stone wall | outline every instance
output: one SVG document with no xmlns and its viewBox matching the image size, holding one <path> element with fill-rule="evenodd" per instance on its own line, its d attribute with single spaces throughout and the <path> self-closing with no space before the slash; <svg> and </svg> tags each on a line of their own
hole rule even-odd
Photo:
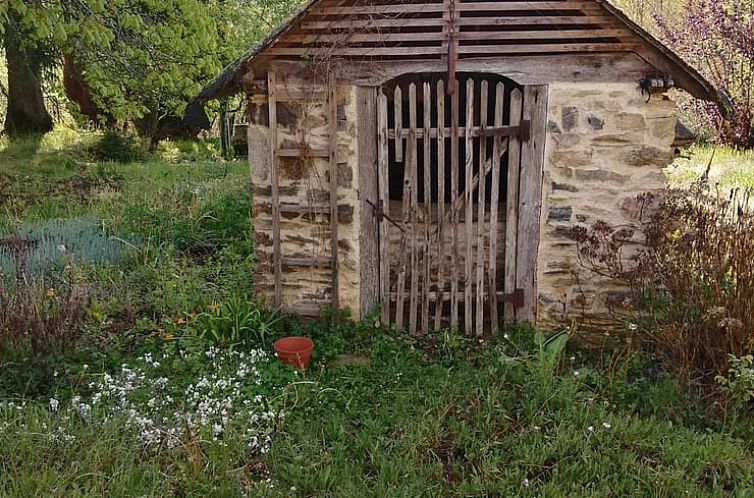
<svg viewBox="0 0 754 498">
<path fill-rule="evenodd" d="M 312 315 L 330 306 L 331 298 L 329 195 L 329 158 L 305 157 L 282 157 L 278 165 L 281 212 L 281 251 L 283 258 L 283 305 L 285 310 L 304 315 Z M 339 295 L 341 308 L 350 308 L 357 318 L 359 310 L 359 221 L 355 88 L 351 86 L 338 87 L 338 150 L 337 157 L 338 207 Z M 272 232 L 268 102 L 265 93 L 249 96 L 250 125 L 248 131 L 249 156 L 253 198 L 253 217 L 255 248 L 258 261 L 254 277 L 256 292 L 270 304 L 274 299 L 273 240 Z M 279 148 L 293 149 L 328 150 L 329 144 L 328 105 L 321 101 L 277 102 L 277 138 Z M 311 82 L 294 79 L 279 78 L 277 83 L 282 89 L 304 91 L 311 87 Z M 315 267 L 305 262 L 316 261 Z"/>
<path fill-rule="evenodd" d="M 636 221 L 637 195 L 646 191 L 663 188 L 666 180 L 661 169 L 673 160 L 672 145 L 677 118 L 675 103 L 661 95 L 653 96 L 649 102 L 634 83 L 616 83 L 584 84 L 550 84 L 547 140 L 543 192 L 541 239 L 538 258 L 537 285 L 539 295 L 537 323 L 544 326 L 560 324 L 575 318 L 586 318 L 593 325 L 601 324 L 612 316 L 610 309 L 622 307 L 627 296 L 626 290 L 584 268 L 579 264 L 576 244 L 570 235 L 574 226 L 590 227 L 598 219 L 617 227 L 638 228 Z M 634 237 L 637 244 L 643 239 L 638 232 Z"/>
</svg>

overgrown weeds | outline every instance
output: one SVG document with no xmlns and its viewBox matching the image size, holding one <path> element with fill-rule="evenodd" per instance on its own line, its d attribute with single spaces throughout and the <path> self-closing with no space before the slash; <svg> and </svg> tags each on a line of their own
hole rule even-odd
<svg viewBox="0 0 754 498">
<path fill-rule="evenodd" d="M 53 287 L 43 280 L 34 280 L 8 285 L 0 278 L 0 352 L 9 347 L 22 351 L 29 347 L 35 355 L 45 355 L 56 349 L 69 349 L 74 347 L 81 336 L 92 294 L 88 286 L 67 281 Z"/>
<path fill-rule="evenodd" d="M 250 196 L 247 188 L 238 182 L 221 180 L 210 180 L 203 182 L 186 182 L 176 184 L 172 189 L 159 192 L 158 196 L 150 194 L 131 199 L 124 208 L 116 228 L 126 237 L 139 239 L 143 242 L 157 245 L 168 244 L 185 254 L 202 258 L 227 246 L 239 243 L 246 246 L 246 251 L 250 253 Z"/>
<path fill-rule="evenodd" d="M 89 148 L 89 153 L 93 160 L 103 162 L 109 162 L 126 163 L 143 160 L 147 157 L 147 153 L 146 149 L 140 140 L 135 136 L 113 131 L 107 131 L 96 140 Z"/>
<path fill-rule="evenodd" d="M 633 232 L 614 228 L 599 221 L 589 230 L 577 229 L 574 234 L 578 242 L 582 262 L 596 272 L 618 279 L 634 290 L 632 306 L 645 340 L 662 361 L 663 365 L 686 383 L 713 387 L 716 375 L 727 375 L 730 355 L 738 357 L 751 353 L 754 337 L 754 213 L 751 192 L 738 190 L 724 192 L 712 187 L 704 177 L 690 189 L 670 189 L 656 196 L 644 195 L 641 200 L 645 204 L 655 204 L 642 222 L 646 239 L 644 248 L 631 255 L 626 248 L 632 243 Z"/>
</svg>

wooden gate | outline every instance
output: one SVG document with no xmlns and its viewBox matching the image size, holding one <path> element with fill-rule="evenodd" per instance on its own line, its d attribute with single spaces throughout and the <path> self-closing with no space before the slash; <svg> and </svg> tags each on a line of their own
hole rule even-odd
<svg viewBox="0 0 754 498">
<path fill-rule="evenodd" d="M 379 205 L 373 206 L 380 219 L 380 296 L 383 303 L 383 319 L 413 334 L 462 325 L 466 333 L 481 335 L 485 329 L 496 332 L 501 317 L 531 319 L 534 312 L 534 268 L 537 252 L 542 175 L 541 160 L 531 160 L 542 153 L 543 141 L 532 141 L 532 131 L 543 134 L 547 87 L 527 87 L 523 90 L 495 76 L 461 75 L 450 93 L 443 78 L 429 76 L 398 79 L 383 87 L 378 96 L 378 171 Z M 520 232 L 526 226 L 528 240 L 521 240 Z"/>
</svg>

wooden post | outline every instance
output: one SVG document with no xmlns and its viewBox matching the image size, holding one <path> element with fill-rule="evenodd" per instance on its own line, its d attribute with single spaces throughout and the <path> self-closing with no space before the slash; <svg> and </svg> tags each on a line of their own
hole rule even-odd
<svg viewBox="0 0 754 498">
<path fill-rule="evenodd" d="M 268 71 L 268 103 L 269 125 L 270 169 L 272 225 L 273 235 L 274 302 L 276 307 L 281 307 L 283 298 L 282 291 L 283 282 L 282 269 L 281 244 L 280 210 L 278 164 L 277 124 L 276 77 L 274 72 Z"/>
<path fill-rule="evenodd" d="M 330 73 L 328 84 L 329 124 L 329 147 L 330 201 L 330 224 L 331 266 L 331 302 L 334 314 L 334 318 L 337 322 L 339 312 L 339 291 L 338 224 L 338 204 L 337 167 L 338 129 L 337 106 L 337 87 L 335 76 Z"/>
<path fill-rule="evenodd" d="M 523 102 L 523 117 L 531 121 L 531 139 L 523 143 L 521 155 L 522 168 L 520 178 L 520 192 L 516 275 L 517 287 L 524 290 L 524 307 L 517 310 L 517 318 L 521 321 L 535 322 L 536 316 L 537 297 L 536 292 L 536 269 L 540 236 L 543 171 L 546 134 L 548 91 L 547 85 L 525 86 Z"/>
<path fill-rule="evenodd" d="M 378 184 L 379 196 L 377 205 L 383 209 L 387 209 L 389 201 L 388 187 L 389 183 L 388 170 L 389 166 L 388 147 L 388 99 L 383 93 L 379 91 L 378 104 L 378 145 L 379 149 L 378 176 Z M 379 247 L 380 269 L 379 275 L 380 287 L 380 298 L 382 302 L 382 319 L 383 325 L 389 325 L 390 298 L 389 263 L 389 225 L 384 218 L 379 221 Z"/>
<path fill-rule="evenodd" d="M 521 140 L 517 137 L 509 137 L 509 144 L 507 190 L 505 252 L 504 279 L 504 293 L 514 293 L 517 285 L 516 276 L 518 236 L 519 189 L 521 166 Z M 511 126 L 520 125 L 522 109 L 522 92 L 516 88 L 511 95 L 510 115 L 509 122 Z M 515 307 L 513 303 L 505 303 L 504 310 L 505 322 L 513 321 L 515 315 Z"/>
<path fill-rule="evenodd" d="M 360 230 L 359 234 L 360 254 L 360 314 L 363 319 L 378 302 L 381 296 L 380 277 L 380 234 L 381 224 L 372 206 L 379 206 L 378 176 L 381 170 L 378 164 L 378 130 L 382 139 L 382 130 L 377 128 L 377 89 L 373 87 L 356 87 L 359 191 L 360 203 Z"/>
</svg>

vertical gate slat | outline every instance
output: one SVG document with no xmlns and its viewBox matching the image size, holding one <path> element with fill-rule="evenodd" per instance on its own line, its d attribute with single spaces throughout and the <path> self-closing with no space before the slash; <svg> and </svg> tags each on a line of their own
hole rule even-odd
<svg viewBox="0 0 754 498">
<path fill-rule="evenodd" d="M 513 293 L 516 288 L 516 278 L 518 235 L 518 217 L 521 162 L 521 143 L 518 137 L 512 136 L 509 140 L 506 219 L 504 292 Z M 509 125 L 514 126 L 520 125 L 522 112 L 522 92 L 516 88 L 511 95 Z M 504 312 L 505 321 L 509 322 L 514 318 L 515 306 L 511 303 L 505 303 Z"/>
<path fill-rule="evenodd" d="M 394 98 L 393 102 L 394 106 L 394 120 L 395 142 L 395 158 L 396 162 L 403 162 L 403 149 L 402 128 L 403 130 L 402 121 L 402 91 L 400 87 L 396 85 L 394 92 Z"/>
<path fill-rule="evenodd" d="M 418 253 L 419 246 L 418 233 L 418 176 L 417 153 L 417 132 L 416 85 L 412 82 L 409 86 L 409 128 L 407 148 L 407 166 L 410 170 L 411 193 L 410 200 L 410 213 L 411 247 L 411 269 L 410 306 L 409 316 L 410 318 L 409 329 L 410 334 L 415 335 L 417 327 L 417 318 L 419 295 L 418 286 L 419 282 Z"/>
<path fill-rule="evenodd" d="M 431 93 L 431 87 L 429 82 L 425 82 L 423 86 L 423 122 L 424 126 L 423 149 L 423 186 L 424 214 L 425 218 L 424 229 L 422 289 L 421 332 L 427 334 L 429 327 L 429 316 L 431 271 L 430 232 L 432 223 L 431 216 L 431 110 L 432 106 Z"/>
<path fill-rule="evenodd" d="M 437 170 L 438 194 L 437 211 L 438 255 L 437 294 L 435 305 L 434 329 L 438 331 L 441 327 L 443 303 L 442 297 L 444 290 L 444 260 L 445 256 L 444 245 L 445 185 L 445 131 L 444 127 L 445 123 L 445 88 L 442 80 L 438 80 L 436 89 L 437 95 L 437 134 L 438 136 L 437 147 L 438 154 L 437 159 Z"/>
<path fill-rule="evenodd" d="M 465 164 L 465 191 L 466 207 L 464 220 L 465 234 L 465 276 L 464 280 L 465 288 L 464 294 L 465 302 L 464 329 L 466 334 L 470 335 L 473 331 L 472 298 L 472 272 L 473 268 L 472 253 L 472 242 L 474 234 L 473 213 L 473 151 L 474 142 L 472 135 L 474 112 L 474 78 L 468 78 L 466 88 L 466 114 L 465 153 L 466 157 Z"/>
<path fill-rule="evenodd" d="M 490 199 L 490 223 L 488 284 L 490 311 L 491 332 L 495 335 L 498 331 L 498 310 L 497 287 L 497 242 L 500 171 L 500 160 L 503 153 L 502 146 L 502 137 L 495 137 L 493 141 L 491 190 Z M 496 87 L 495 102 L 494 127 L 500 127 L 503 123 L 503 117 L 505 93 L 505 87 L 503 83 L 498 83 Z"/>
<path fill-rule="evenodd" d="M 396 288 L 396 330 L 403 330 L 405 296 L 405 287 L 408 255 L 407 249 L 410 226 L 410 203 L 412 187 L 411 179 L 410 158 L 404 164 L 404 171 L 402 201 L 402 225 L 404 229 L 401 234 L 400 257 L 400 265 L 397 277 Z M 402 102 L 401 104 L 402 92 L 400 88 L 396 86 L 394 108 L 396 113 L 395 118 L 395 128 L 396 137 L 400 137 L 402 117 L 400 117 L 402 112 Z M 402 143 L 400 138 L 395 138 L 396 148 Z"/>
<path fill-rule="evenodd" d="M 330 75 L 328 79 L 329 133 L 329 164 L 330 204 L 330 236 L 331 258 L 331 304 L 334 311 L 333 317 L 337 322 L 339 314 L 339 271 L 338 226 L 339 221 L 338 216 L 337 156 L 338 140 L 337 93 L 336 81 L 334 75 Z"/>
<path fill-rule="evenodd" d="M 522 145 L 521 161 L 526 167 L 522 169 L 520 179 L 520 192 L 516 271 L 516 286 L 524 291 L 524 307 L 517 311 L 517 318 L 523 321 L 533 322 L 536 314 L 536 267 L 539 244 L 544 154 L 546 135 L 548 89 L 547 85 L 534 85 L 525 87 L 523 103 L 523 116 L 531 122 L 531 138 Z"/>
<path fill-rule="evenodd" d="M 454 89 L 451 95 L 451 187 L 452 201 L 451 208 L 452 220 L 451 222 L 453 239 L 451 257 L 451 327 L 457 330 L 459 313 L 458 306 L 458 266 L 459 254 L 458 241 L 459 221 L 458 212 L 455 208 L 455 203 L 459 193 L 459 180 L 458 176 L 459 158 L 459 135 L 458 131 L 459 123 L 459 85 L 457 80 L 453 82 Z"/>
<path fill-rule="evenodd" d="M 271 202 L 273 241 L 274 295 L 274 302 L 277 307 L 282 306 L 282 267 L 281 244 L 280 209 L 279 190 L 278 159 L 277 121 L 276 74 L 272 71 L 268 71 L 268 92 L 269 138 L 270 160 Z"/>
<path fill-rule="evenodd" d="M 384 210 L 388 208 L 387 203 L 389 202 L 388 183 L 389 179 L 388 174 L 389 163 L 388 148 L 388 98 L 380 91 L 378 99 L 378 201 Z M 379 222 L 379 256 L 380 266 L 379 271 L 380 299 L 382 303 L 381 317 L 383 324 L 387 325 L 389 321 L 390 300 L 389 263 L 389 225 L 382 218 Z"/>
<path fill-rule="evenodd" d="M 486 195 L 486 165 L 487 140 L 484 136 L 479 138 L 479 163 L 480 167 L 478 189 L 478 202 L 477 239 L 476 284 L 476 325 L 475 329 L 477 337 L 483 335 L 484 317 L 484 300 L 485 290 L 484 279 L 485 245 L 484 241 L 485 229 Z M 480 100 L 479 104 L 480 130 L 486 129 L 487 125 L 488 103 L 488 80 L 482 80 L 481 85 Z"/>
</svg>

